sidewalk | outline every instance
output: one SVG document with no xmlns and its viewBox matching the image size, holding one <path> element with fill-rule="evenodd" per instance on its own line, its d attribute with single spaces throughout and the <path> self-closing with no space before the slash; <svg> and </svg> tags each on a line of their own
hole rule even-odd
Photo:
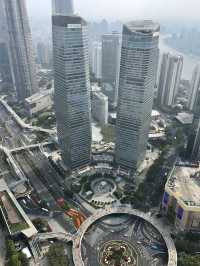
<svg viewBox="0 0 200 266">
<path fill-rule="evenodd" d="M 5 246 L 5 236 L 1 228 L 0 229 L 0 265 L 5 265 L 6 247 Z"/>
</svg>

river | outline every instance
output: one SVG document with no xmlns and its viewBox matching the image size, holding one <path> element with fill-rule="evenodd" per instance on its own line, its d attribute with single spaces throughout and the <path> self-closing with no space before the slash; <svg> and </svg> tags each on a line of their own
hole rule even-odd
<svg viewBox="0 0 200 266">
<path fill-rule="evenodd" d="M 165 41 L 165 40 L 168 36 L 166 35 L 164 35 L 160 37 L 160 45 L 159 43 L 160 48 L 160 52 L 161 54 L 165 52 L 169 52 L 173 54 L 178 54 L 183 56 L 184 58 L 183 69 L 182 78 L 190 80 L 192 76 L 192 71 L 193 73 L 194 67 L 198 64 L 196 63 L 200 62 L 200 58 L 186 54 L 182 53 L 175 49 L 170 47 Z"/>
</svg>

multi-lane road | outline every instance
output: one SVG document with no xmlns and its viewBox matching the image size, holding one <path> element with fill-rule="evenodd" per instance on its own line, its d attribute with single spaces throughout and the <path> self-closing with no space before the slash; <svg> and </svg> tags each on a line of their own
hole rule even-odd
<svg viewBox="0 0 200 266">
<path fill-rule="evenodd" d="M 38 201 L 35 203 L 42 203 L 43 207 L 49 210 L 49 215 L 53 215 L 62 227 L 69 231 L 74 232 L 74 228 L 71 223 L 63 213 L 63 209 L 58 205 L 58 200 L 65 198 L 64 187 L 64 178 L 54 168 L 48 158 L 44 155 L 39 146 L 32 149 L 27 147 L 32 144 L 33 138 L 32 140 L 33 131 L 22 126 L 22 122 L 19 123 L 10 111 L 9 111 L 0 100 L 0 137 L 1 153 L 0 162 L 6 159 L 10 161 L 11 157 L 15 165 L 17 165 L 17 171 L 10 162 L 10 165 L 5 163 L 3 164 L 3 169 L 0 169 L 1 176 L 5 177 L 4 175 L 12 171 L 16 177 L 10 180 L 10 186 L 17 183 L 20 179 L 16 172 L 22 173 L 30 183 L 34 190 L 32 199 Z M 30 208 L 28 203 L 22 200 L 21 204 L 25 211 L 30 214 L 35 214 L 35 208 Z M 26 149 L 17 149 L 26 146 Z M 4 153 L 6 149 L 7 153 Z"/>
</svg>

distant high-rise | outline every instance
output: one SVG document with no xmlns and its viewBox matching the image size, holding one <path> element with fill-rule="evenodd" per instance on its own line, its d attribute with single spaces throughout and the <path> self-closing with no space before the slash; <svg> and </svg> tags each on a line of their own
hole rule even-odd
<svg viewBox="0 0 200 266">
<path fill-rule="evenodd" d="M 118 103 L 117 115 L 116 136 L 116 156 L 115 160 L 118 165 L 135 170 L 140 164 L 144 158 L 145 155 L 151 118 L 154 88 L 155 83 L 159 52 L 158 46 L 160 26 L 152 21 L 134 21 L 124 25 L 123 28 L 122 45 L 120 71 Z"/>
<path fill-rule="evenodd" d="M 198 93 L 198 89 L 200 88 L 200 65 L 197 65 L 194 70 L 193 72 L 192 79 L 190 85 L 190 93 L 188 105 L 190 111 L 193 111 L 194 107 L 194 105 L 197 93 Z"/>
<path fill-rule="evenodd" d="M 99 42 L 95 42 L 93 43 L 92 52 L 92 71 L 95 76 L 95 78 L 99 80 L 100 79 L 102 78 L 102 47 L 100 43 Z"/>
<path fill-rule="evenodd" d="M 95 120 L 99 122 L 102 125 L 104 125 L 108 123 L 108 97 L 104 95 L 101 91 L 97 92 L 93 92 L 92 95 L 92 114 Z"/>
<path fill-rule="evenodd" d="M 1 42 L 0 40 L 0 78 L 3 82 L 4 84 L 8 84 L 8 85 L 12 84 L 12 79 L 13 81 L 12 75 L 10 61 L 9 57 L 8 48 L 5 42 Z"/>
<path fill-rule="evenodd" d="M 72 169 L 86 165 L 90 162 L 91 152 L 91 113 L 90 88 L 88 42 L 88 30 L 86 21 L 80 17 L 72 14 L 66 16 L 62 15 L 57 15 L 52 17 L 53 31 L 53 42 L 54 64 L 55 94 L 55 109 L 56 113 L 58 138 L 62 152 L 62 157 L 65 164 L 69 169 Z"/>
<path fill-rule="evenodd" d="M 188 139 L 187 151 L 187 155 L 190 159 L 195 160 L 199 160 L 200 158 L 200 88 L 199 88 L 196 93 L 192 110 L 194 115 L 193 120 L 192 126 L 190 131 L 190 135 Z"/>
<path fill-rule="evenodd" d="M 50 61 L 49 51 L 49 47 L 42 42 L 38 42 L 37 47 L 37 59 L 38 63 L 42 65 L 43 66 L 47 67 L 49 65 Z"/>
<path fill-rule="evenodd" d="M 11 70 L 13 81 L 13 85 L 16 90 L 18 100 L 23 100 L 31 95 L 37 91 L 36 72 L 36 68 L 34 58 L 30 28 L 28 20 L 27 10 L 26 9 L 25 0 L 0 0 L 2 7 L 3 7 L 1 11 L 3 13 L 5 20 L 5 26 L 4 30 L 8 33 L 5 34 L 6 38 L 5 42 L 7 47 Z"/>
<path fill-rule="evenodd" d="M 74 9 L 73 0 L 52 0 L 52 3 L 53 15 L 73 15 L 74 13 Z"/>
<path fill-rule="evenodd" d="M 6 18 L 4 2 L 1 0 L 0 1 L 0 79 L 5 83 L 10 85 L 11 84 L 12 84 L 13 77 L 12 75 L 10 55 L 9 52 L 10 52 L 8 48 L 9 48 L 8 43 L 9 45 L 9 34 L 8 34 Z"/>
<path fill-rule="evenodd" d="M 166 54 L 163 54 L 162 60 L 160 68 L 160 74 L 158 88 L 158 95 L 157 100 L 158 98 L 158 104 L 161 106 L 165 105 L 166 106 L 173 106 L 175 103 L 176 98 L 178 91 L 181 79 L 182 72 L 183 66 L 183 57 L 181 56 L 172 55 L 168 53 L 164 53 Z"/>
<path fill-rule="evenodd" d="M 102 75 L 103 87 L 102 89 L 105 95 L 107 95 L 109 100 L 109 104 L 112 105 L 116 106 L 117 101 L 118 89 L 119 73 L 120 63 L 121 41 L 121 37 L 119 33 L 114 32 L 110 34 L 104 34 L 102 37 Z"/>
</svg>

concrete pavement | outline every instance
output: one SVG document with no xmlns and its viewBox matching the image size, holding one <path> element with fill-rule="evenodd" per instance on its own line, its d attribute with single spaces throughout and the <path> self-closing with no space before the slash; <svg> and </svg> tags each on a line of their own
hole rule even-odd
<svg viewBox="0 0 200 266">
<path fill-rule="evenodd" d="M 6 250 L 5 241 L 5 237 L 4 233 L 0 228 L 0 265 L 5 265 Z"/>
</svg>

